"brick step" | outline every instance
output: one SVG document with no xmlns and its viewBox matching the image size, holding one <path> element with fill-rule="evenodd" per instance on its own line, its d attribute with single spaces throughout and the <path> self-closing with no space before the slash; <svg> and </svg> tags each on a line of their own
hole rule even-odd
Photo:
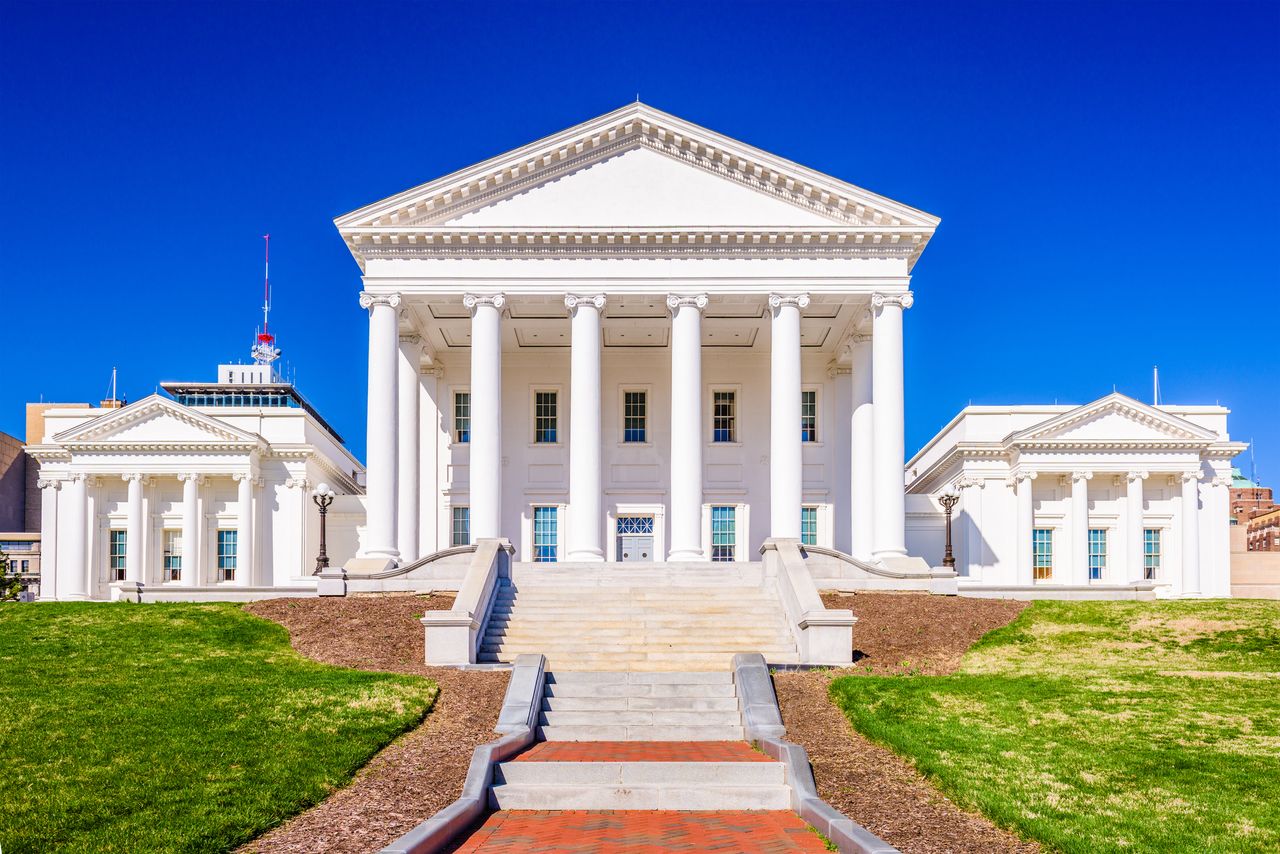
<svg viewBox="0 0 1280 854">
<path fill-rule="evenodd" d="M 524 785 L 507 783 L 492 785 L 489 795 L 490 807 L 494 809 L 515 810 L 780 810 L 790 807 L 790 793 L 786 785 L 754 786 L 739 786 L 726 784 L 621 786 L 611 785 Z"/>
<path fill-rule="evenodd" d="M 740 740 L 744 737 L 742 725 L 667 725 L 659 726 L 637 725 L 586 725 L 540 725 L 537 729 L 537 738 L 547 741 L 717 741 Z"/>
<path fill-rule="evenodd" d="M 739 700 L 735 697 L 686 697 L 680 696 L 658 697 L 647 696 L 615 697 L 585 696 L 548 696 L 543 699 L 541 706 L 542 711 L 614 711 L 637 710 L 700 711 L 716 712 L 729 711 L 739 711 Z"/>
</svg>

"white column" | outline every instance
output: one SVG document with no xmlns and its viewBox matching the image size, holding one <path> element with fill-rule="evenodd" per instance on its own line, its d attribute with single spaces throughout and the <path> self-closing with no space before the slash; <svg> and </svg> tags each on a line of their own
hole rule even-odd
<svg viewBox="0 0 1280 854">
<path fill-rule="evenodd" d="M 200 475 L 187 473 L 178 475 L 183 484 L 182 497 L 182 534 L 181 581 L 186 586 L 199 586 L 201 575 L 199 533 L 200 525 L 199 486 L 203 479 Z"/>
<path fill-rule="evenodd" d="M 1200 536 L 1199 513 L 1199 482 L 1201 475 L 1198 471 L 1181 474 L 1181 487 L 1182 567 L 1182 596 L 1198 596 L 1200 592 Z"/>
<path fill-rule="evenodd" d="M 1126 510 L 1125 517 L 1126 523 L 1125 544 L 1127 567 L 1127 576 L 1130 581 L 1142 581 L 1144 576 L 1144 482 L 1149 473 L 1145 471 L 1132 471 L 1127 474 Z"/>
<path fill-rule="evenodd" d="M 603 293 L 592 296 L 567 295 L 564 302 L 571 315 L 571 374 L 569 452 L 569 515 L 567 561 L 602 561 L 604 557 L 601 466 L 601 362 L 600 313 L 607 301 Z"/>
<path fill-rule="evenodd" d="M 422 375 L 423 388 L 420 392 L 420 433 L 421 437 L 419 479 L 420 489 L 419 512 L 419 549 L 422 556 L 448 546 L 448 542 L 441 539 L 440 530 L 440 499 L 439 470 L 441 447 L 447 438 L 440 425 L 443 388 L 440 381 L 444 370 L 436 364 Z"/>
<path fill-rule="evenodd" d="M 668 559 L 672 561 L 700 561 L 705 559 L 702 541 L 701 519 L 703 492 L 703 448 L 706 437 L 703 422 L 701 343 L 701 311 L 709 304 L 706 295 L 684 296 L 668 295 L 667 305 L 672 314 L 671 367 L 672 371 L 670 504 L 671 510 L 671 545 Z"/>
<path fill-rule="evenodd" d="M 419 406 L 421 339 L 417 334 L 399 336 L 398 383 L 397 405 L 398 411 L 398 453 L 397 457 L 398 477 L 398 494 L 397 547 L 402 564 L 419 559 L 419 459 L 420 449 Z"/>
<path fill-rule="evenodd" d="M 501 314 L 506 299 L 502 294 L 486 295 L 467 294 L 463 300 L 471 315 L 471 360 L 470 519 L 472 540 L 501 537 L 501 472 L 502 460 L 501 425 L 502 361 Z"/>
<path fill-rule="evenodd" d="M 802 496 L 802 439 L 800 426 L 802 373 L 801 366 L 800 311 L 809 304 L 808 294 L 771 294 L 768 299 L 772 315 L 770 359 L 771 363 L 770 488 L 770 537 L 799 539 Z"/>
<path fill-rule="evenodd" d="M 122 475 L 128 486 L 126 517 L 126 582 L 141 583 L 145 581 L 144 575 L 143 554 L 146 527 L 144 518 L 142 488 L 144 484 L 144 475 L 137 473 Z"/>
<path fill-rule="evenodd" d="M 1016 492 L 1016 541 L 1017 557 L 1016 561 L 1017 573 L 1016 584 L 1028 586 L 1034 584 L 1033 552 L 1034 507 L 1033 498 L 1033 483 L 1037 476 L 1037 472 L 1020 472 L 1009 479 Z"/>
<path fill-rule="evenodd" d="M 851 440 L 851 537 L 853 556 L 863 560 L 871 560 L 874 548 L 874 470 L 875 456 L 873 414 L 872 358 L 871 335 L 854 335 L 851 340 L 852 385 Z"/>
<path fill-rule="evenodd" d="M 40 478 L 36 484 L 41 491 L 41 564 L 40 599 L 56 600 L 60 592 L 58 580 L 59 567 L 58 562 L 58 493 L 61 484 L 59 480 Z"/>
<path fill-rule="evenodd" d="M 872 381 L 875 460 L 874 464 L 875 512 L 874 556 L 878 559 L 905 556 L 905 486 L 903 342 L 903 311 L 913 305 L 913 294 L 908 291 L 895 294 L 876 293 L 872 297 L 873 333 L 872 344 Z"/>
<path fill-rule="evenodd" d="M 254 495 L 255 475 L 250 472 L 234 475 L 238 482 L 237 505 L 237 560 L 234 580 L 237 586 L 247 587 L 253 585 L 254 563 Z"/>
<path fill-rule="evenodd" d="M 399 556 L 397 541 L 398 514 L 397 510 L 398 488 L 398 379 L 399 345 L 397 309 L 401 301 L 398 294 L 384 295 L 361 293 L 360 305 L 369 310 L 370 324 L 369 344 L 366 473 L 366 537 L 362 557 L 384 558 L 394 562 Z"/>
<path fill-rule="evenodd" d="M 985 480 L 971 477 L 962 477 L 957 483 L 961 496 L 958 519 L 961 541 L 956 550 L 960 556 L 957 570 L 959 575 L 972 577 L 980 574 L 983 565 L 982 524 L 982 491 L 985 487 Z"/>
<path fill-rule="evenodd" d="M 73 474 L 64 483 L 62 500 L 68 505 L 67 510 L 65 538 L 66 550 L 60 550 L 58 573 L 58 599 L 63 600 L 88 599 L 87 495 L 85 475 Z"/>
<path fill-rule="evenodd" d="M 1068 575 L 1071 584 L 1089 585 L 1088 558 L 1089 525 L 1088 508 L 1088 482 L 1092 477 L 1092 472 L 1084 471 L 1074 471 L 1071 476 L 1071 571 Z"/>
</svg>

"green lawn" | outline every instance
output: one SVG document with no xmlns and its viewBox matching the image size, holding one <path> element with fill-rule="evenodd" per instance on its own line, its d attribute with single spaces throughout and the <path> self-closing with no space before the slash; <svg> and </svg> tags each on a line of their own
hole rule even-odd
<svg viewBox="0 0 1280 854">
<path fill-rule="evenodd" d="M 1158 603 L 1036 602 L 1009 626 L 986 635 L 967 655 L 958 674 L 944 677 L 843 677 L 832 681 L 831 695 L 859 731 L 906 756 L 959 804 L 981 811 L 997 823 L 1062 851 L 1164 851 L 1231 852 L 1280 850 L 1280 603 L 1244 600 Z"/>
<path fill-rule="evenodd" d="M 310 662 L 291 650 L 285 629 L 228 604 L 66 604 L 0 605 L 0 847 L 7 854 L 23 851 L 218 851 L 248 840 L 317 801 L 346 780 L 382 746 L 421 720 L 436 696 L 435 684 L 418 677 L 347 670 Z"/>
</svg>

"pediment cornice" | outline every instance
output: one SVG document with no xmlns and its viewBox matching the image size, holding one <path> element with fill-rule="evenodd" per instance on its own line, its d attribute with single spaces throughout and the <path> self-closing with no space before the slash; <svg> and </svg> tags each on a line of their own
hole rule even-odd
<svg viewBox="0 0 1280 854">
<path fill-rule="evenodd" d="M 263 450 L 267 445 L 261 437 L 238 429 L 161 396 L 154 394 L 135 403 L 113 410 L 54 436 L 54 442 L 60 446 L 78 451 L 143 451 L 172 452 L 178 450 L 192 451 Z M 130 426 L 159 416 L 193 427 L 205 436 L 199 439 L 178 441 L 113 439 L 113 434 L 119 434 Z"/>
<path fill-rule="evenodd" d="M 1090 449 L 1105 447 L 1204 448 L 1217 440 L 1218 436 L 1210 430 L 1119 393 L 1114 393 L 1097 401 L 1084 405 L 1021 431 L 1010 434 L 1005 440 L 1006 447 L 1019 449 L 1042 448 L 1065 449 L 1075 448 Z M 1115 414 L 1149 429 L 1160 437 L 1115 440 L 1071 438 L 1070 431 L 1094 419 Z"/>
</svg>

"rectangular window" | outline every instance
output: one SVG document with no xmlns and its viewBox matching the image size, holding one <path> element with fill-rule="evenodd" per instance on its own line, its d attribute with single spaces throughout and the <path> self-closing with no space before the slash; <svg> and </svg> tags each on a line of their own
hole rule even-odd
<svg viewBox="0 0 1280 854">
<path fill-rule="evenodd" d="M 549 443 L 553 444 L 557 442 L 557 392 L 553 391 L 535 391 L 534 438 L 535 443 Z"/>
<path fill-rule="evenodd" d="M 217 533 L 217 549 L 216 562 L 219 581 L 230 581 L 234 580 L 238 564 L 238 530 L 220 529 Z"/>
<path fill-rule="evenodd" d="M 452 507 L 451 546 L 462 546 L 470 544 L 469 507 L 463 506 Z"/>
<path fill-rule="evenodd" d="M 163 530 L 163 575 L 164 581 L 177 581 L 181 580 L 182 558 L 182 543 L 181 532 L 176 530 Z"/>
<path fill-rule="evenodd" d="M 1096 581 L 1102 580 L 1105 574 L 1107 559 L 1107 531 L 1103 529 L 1089 529 L 1088 536 L 1088 559 L 1089 581 Z"/>
<path fill-rule="evenodd" d="M 736 432 L 736 393 L 732 391 L 714 391 L 713 396 L 713 442 L 722 443 L 733 443 L 737 441 Z"/>
<path fill-rule="evenodd" d="M 817 545 L 817 507 L 801 507 L 801 541 L 803 545 L 813 546 Z"/>
<path fill-rule="evenodd" d="M 625 391 L 624 396 L 624 430 L 623 441 L 627 443 L 647 443 L 647 391 Z"/>
<path fill-rule="evenodd" d="M 109 581 L 124 581 L 126 577 L 127 545 L 127 533 L 123 530 L 109 530 L 109 559 L 108 563 L 109 575 Z"/>
<path fill-rule="evenodd" d="M 1035 528 L 1033 532 L 1033 579 L 1037 581 L 1052 579 L 1052 529 L 1044 528 Z"/>
<path fill-rule="evenodd" d="M 804 390 L 801 394 L 801 426 L 802 442 L 817 442 L 817 390 Z"/>
<path fill-rule="evenodd" d="M 1144 529 L 1143 576 L 1144 580 L 1154 580 L 1159 578 L 1161 567 L 1161 529 Z"/>
<path fill-rule="evenodd" d="M 471 409 L 469 392 L 454 392 L 454 442 L 459 443 L 469 443 Z"/>
<path fill-rule="evenodd" d="M 735 560 L 736 550 L 736 539 L 735 506 L 712 506 L 711 511 L 711 520 L 712 560 L 720 562 L 730 562 Z"/>
<path fill-rule="evenodd" d="M 558 507 L 535 507 L 533 522 L 533 562 L 553 562 L 557 561 L 558 541 Z"/>
</svg>

